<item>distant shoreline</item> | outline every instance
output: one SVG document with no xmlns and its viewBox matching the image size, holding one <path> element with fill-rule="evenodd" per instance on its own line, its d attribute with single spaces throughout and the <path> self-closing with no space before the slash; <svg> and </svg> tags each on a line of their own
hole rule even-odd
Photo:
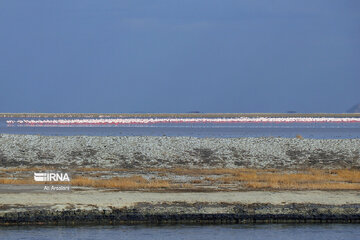
<svg viewBox="0 0 360 240">
<path fill-rule="evenodd" d="M 116 118 L 171 118 L 191 118 L 195 117 L 204 118 L 220 118 L 225 117 L 229 118 L 236 117 L 336 117 L 360 117 L 360 113 L 0 113 L 0 118 Z"/>
</svg>

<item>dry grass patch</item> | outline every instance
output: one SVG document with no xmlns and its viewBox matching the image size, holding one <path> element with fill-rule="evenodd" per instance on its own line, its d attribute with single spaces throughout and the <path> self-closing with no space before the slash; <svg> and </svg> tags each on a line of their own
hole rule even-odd
<svg viewBox="0 0 360 240">
<path fill-rule="evenodd" d="M 46 181 L 40 182 L 36 181 L 32 178 L 15 179 L 13 178 L 0 178 L 0 184 L 64 184 L 64 182 L 58 182 Z M 68 183 L 70 182 L 65 182 Z"/>
<path fill-rule="evenodd" d="M 218 181 L 216 179 L 209 177 L 205 177 L 204 180 L 206 181 L 213 182 L 211 183 Z"/>
<path fill-rule="evenodd" d="M 174 168 L 172 169 L 150 169 L 151 172 L 156 172 L 161 174 L 166 173 L 171 173 L 175 175 L 181 175 L 196 176 L 200 177 L 204 176 L 203 180 L 192 180 L 192 183 L 199 184 L 208 182 L 208 183 L 226 188 L 226 186 L 231 184 L 233 189 L 235 184 L 238 189 L 265 189 L 288 190 L 360 190 L 360 170 L 344 169 L 325 170 L 321 169 L 286 170 L 268 169 L 242 169 L 244 168 L 234 169 L 219 168 L 213 169 L 192 169 Z M 220 178 L 212 178 L 211 175 L 218 175 Z"/>
<path fill-rule="evenodd" d="M 273 171 L 261 170 L 249 172 L 244 172 L 235 175 L 219 178 L 220 181 L 226 184 L 240 182 L 245 188 L 252 189 L 278 189 L 301 190 L 307 189 L 312 190 L 316 189 L 323 190 L 336 190 L 343 189 L 360 190 L 360 170 L 348 170 L 344 169 L 340 170 L 322 170 L 310 169 L 305 171 L 292 173 L 280 171 Z"/>
<path fill-rule="evenodd" d="M 5 178 L 1 178 L 0 180 L 0 184 L 36 184 L 36 182 L 32 179 L 17 179 Z"/>
<path fill-rule="evenodd" d="M 73 172 L 73 176 L 69 184 L 76 186 L 81 186 L 101 188 L 109 188 L 123 190 L 157 190 L 155 189 L 170 191 L 176 189 L 180 189 L 190 191 L 199 191 L 202 189 L 209 189 L 222 191 L 263 189 L 268 190 L 341 190 L 360 190 L 360 169 L 334 169 L 330 170 L 316 169 L 289 170 L 281 169 L 245 169 L 241 168 L 235 169 L 220 168 L 212 169 L 187 169 L 183 168 L 161 169 L 140 169 L 137 173 L 132 169 L 116 169 L 94 168 L 78 168 Z M 21 174 L 24 172 L 40 172 L 50 169 L 40 168 L 11 168 L 4 172 L 0 179 L 0 184 L 64 184 L 64 182 L 36 182 L 26 174 Z M 143 177 L 148 173 L 152 175 L 152 179 L 147 179 Z M 141 174 L 127 177 L 126 175 Z M 88 177 L 79 176 L 82 173 Z M 117 176 L 124 174 L 125 176 Z"/>
<path fill-rule="evenodd" d="M 297 139 L 303 139 L 302 135 L 298 134 L 296 136 Z"/>
<path fill-rule="evenodd" d="M 82 177 L 77 177 L 71 180 L 71 185 L 78 186 L 82 186 L 102 188 L 115 188 L 121 190 L 130 190 L 149 189 L 153 189 L 170 188 L 171 184 L 165 180 L 147 180 L 141 176 L 132 176 L 130 177 L 114 177 L 110 179 L 94 179 Z"/>
</svg>

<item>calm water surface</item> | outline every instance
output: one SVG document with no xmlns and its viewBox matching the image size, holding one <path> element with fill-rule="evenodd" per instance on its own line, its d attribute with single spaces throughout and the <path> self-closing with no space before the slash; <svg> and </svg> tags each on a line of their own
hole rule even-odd
<svg viewBox="0 0 360 240">
<path fill-rule="evenodd" d="M 20 120 L 16 118 L 0 118 L 0 133 L 17 134 L 36 134 L 54 136 L 58 135 L 61 136 L 84 135 L 91 136 L 180 136 L 203 137 L 290 137 L 294 137 L 299 134 L 306 138 L 326 138 L 330 139 L 351 138 L 360 138 L 360 123 L 284 123 L 280 124 L 270 123 L 247 123 L 225 124 L 166 124 L 138 125 L 96 126 L 74 126 L 52 127 L 47 126 L 39 127 L 17 126 L 8 126 L 5 120 Z"/>
<path fill-rule="evenodd" d="M 0 238 L 9 240 L 18 239 L 28 239 L 32 240 L 51 239 L 125 239 L 135 239 L 197 239 L 201 240 L 220 239 L 239 239 L 260 240 L 269 239 L 273 240 L 290 239 L 298 240 L 296 239 L 339 240 L 343 239 L 350 240 L 360 239 L 360 226 L 355 224 L 344 225 L 340 224 L 322 225 L 296 225 L 270 224 L 268 225 L 213 225 L 193 226 L 186 225 L 164 226 L 88 226 L 66 227 L 59 226 L 45 227 L 26 226 L 20 227 L 0 227 Z"/>
</svg>

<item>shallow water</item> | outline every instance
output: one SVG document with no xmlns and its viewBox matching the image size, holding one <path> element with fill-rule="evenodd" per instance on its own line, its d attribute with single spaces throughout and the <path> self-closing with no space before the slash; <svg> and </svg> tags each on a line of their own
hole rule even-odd
<svg viewBox="0 0 360 240">
<path fill-rule="evenodd" d="M 9 240 L 16 239 L 31 239 L 35 240 L 46 239 L 134 239 L 197 239 L 201 240 L 218 239 L 246 239 L 253 240 L 262 239 L 260 240 L 269 239 L 273 240 L 290 239 L 294 240 L 301 239 L 315 239 L 319 240 L 332 239 L 336 240 L 347 239 L 360 239 L 360 227 L 356 224 L 319 224 L 311 225 L 301 224 L 297 225 L 277 224 L 270 224 L 266 225 L 182 225 L 148 226 L 80 226 L 72 227 L 58 226 L 40 227 L 36 226 L 6 227 L 0 227 L 0 238 Z"/>
<path fill-rule="evenodd" d="M 10 126 L 6 124 L 6 120 L 20 120 L 16 118 L 0 118 L 0 133 L 15 134 L 36 134 L 54 136 L 58 135 L 63 136 L 83 135 L 92 136 L 180 136 L 203 137 L 287 137 L 294 137 L 299 134 L 306 138 L 323 138 L 330 139 L 353 138 L 360 138 L 360 123 L 232 123 L 206 124 L 202 123 L 184 124 L 179 124 L 167 123 L 147 125 L 119 125 L 97 126 L 44 126 L 40 127 L 26 126 Z"/>
</svg>

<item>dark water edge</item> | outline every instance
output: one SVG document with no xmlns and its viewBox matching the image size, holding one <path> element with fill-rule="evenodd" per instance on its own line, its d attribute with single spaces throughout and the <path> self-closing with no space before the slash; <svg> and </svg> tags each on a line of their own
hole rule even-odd
<svg viewBox="0 0 360 240">
<path fill-rule="evenodd" d="M 360 223 L 360 209 L 359 204 L 329 205 L 323 204 L 302 203 L 280 204 L 262 204 L 258 203 L 248 204 L 208 203 L 197 202 L 197 203 L 176 202 L 172 203 L 138 203 L 131 207 L 113 208 L 107 210 L 103 209 L 84 210 L 76 208 L 57 211 L 43 207 L 27 206 L 27 210 L 19 211 L 9 211 L 0 216 L 0 225 L 24 225 L 28 224 L 41 225 L 54 225 L 61 224 L 65 225 L 90 224 L 160 224 L 185 224 L 225 224 L 276 223 Z M 4 209 L 8 208 L 13 210 L 13 206 L 3 206 Z"/>
<path fill-rule="evenodd" d="M 129 225 L 113 226 L 93 226 L 91 225 L 81 226 L 20 226 L 0 227 L 0 238 L 9 240 L 18 239 L 109 239 L 200 239 L 248 239 L 252 240 L 277 239 L 315 239 L 319 240 L 326 239 L 334 239 L 338 240 L 345 239 L 360 239 L 360 227 L 356 224 L 265 224 L 248 224 L 246 225 L 139 225 L 133 226 Z"/>
</svg>

